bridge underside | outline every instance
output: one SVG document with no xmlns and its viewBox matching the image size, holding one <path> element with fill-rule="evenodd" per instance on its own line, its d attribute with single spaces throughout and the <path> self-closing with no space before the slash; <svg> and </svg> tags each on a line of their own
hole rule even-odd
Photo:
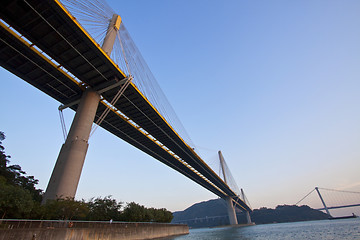
<svg viewBox="0 0 360 240">
<path fill-rule="evenodd" d="M 126 77 L 84 30 L 73 20 L 71 15 L 56 1 L 30 0 L 22 1 L 5 0 L 1 1 L 0 16 L 5 23 L 1 23 L 0 64 L 11 72 L 65 105 L 79 100 L 86 87 L 101 89 L 114 84 Z M 250 210 L 248 206 L 224 183 L 178 135 L 132 82 L 123 94 L 100 125 L 105 129 L 191 179 L 220 197 L 231 196 L 242 209 Z M 101 94 L 103 99 L 97 110 L 95 123 L 122 86 L 118 86 Z M 76 111 L 78 104 L 72 104 L 71 108 Z"/>
</svg>

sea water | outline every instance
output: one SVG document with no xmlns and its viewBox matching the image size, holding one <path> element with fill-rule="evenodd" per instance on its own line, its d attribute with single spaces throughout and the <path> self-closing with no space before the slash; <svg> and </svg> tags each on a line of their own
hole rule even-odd
<svg viewBox="0 0 360 240">
<path fill-rule="evenodd" d="M 360 218 L 354 219 L 328 220 L 287 223 L 267 224 L 242 227 L 205 228 L 199 229 L 190 229 L 189 235 L 181 236 L 170 239 L 175 240 L 234 240 L 290 240 L 294 239 L 317 240 L 360 240 Z"/>
</svg>

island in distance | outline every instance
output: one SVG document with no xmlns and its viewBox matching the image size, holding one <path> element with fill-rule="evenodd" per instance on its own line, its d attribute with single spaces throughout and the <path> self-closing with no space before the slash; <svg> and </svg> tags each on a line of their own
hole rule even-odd
<svg viewBox="0 0 360 240">
<path fill-rule="evenodd" d="M 227 210 L 225 201 L 219 198 L 203 202 L 197 203 L 188 208 L 183 211 L 178 211 L 173 213 L 174 219 L 173 217 L 172 223 L 181 223 L 188 224 L 188 226 L 192 228 L 213 227 L 227 225 L 229 225 L 229 220 L 227 214 Z M 318 220 L 328 219 L 327 214 L 304 205 L 305 206 L 287 205 L 278 205 L 275 209 L 267 208 L 254 209 L 250 214 L 252 221 L 256 224 L 278 223 L 287 222 Z M 239 224 L 246 224 L 246 215 L 239 210 L 237 210 L 237 218 Z"/>
</svg>

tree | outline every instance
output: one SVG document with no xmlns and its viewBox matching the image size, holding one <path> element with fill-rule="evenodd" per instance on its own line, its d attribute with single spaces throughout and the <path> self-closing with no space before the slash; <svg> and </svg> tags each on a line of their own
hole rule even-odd
<svg viewBox="0 0 360 240">
<path fill-rule="evenodd" d="M 135 222 L 143 222 L 145 218 L 145 207 L 134 202 L 130 202 L 132 203 L 128 203 L 123 212 L 122 216 L 122 220 L 126 221 Z"/>
<path fill-rule="evenodd" d="M 83 200 L 77 201 L 72 198 L 59 199 L 55 200 L 49 200 L 43 205 L 41 205 L 42 197 L 42 190 L 35 188 L 39 181 L 32 176 L 25 176 L 26 172 L 22 170 L 19 165 L 9 165 L 9 160 L 10 156 L 6 155 L 2 142 L 5 138 L 5 134 L 0 131 L 0 217 L 15 218 L 48 219 L 79 220 L 98 220 L 100 221 L 117 220 L 139 222 L 170 222 L 173 217 L 172 213 L 164 209 L 147 208 L 134 202 L 129 203 L 122 212 L 122 202 L 118 202 L 110 196 L 93 198 L 87 203 Z"/>
<path fill-rule="evenodd" d="M 3 176 L 8 184 L 16 186 L 19 186 L 29 191 L 31 195 L 35 201 L 41 202 L 42 198 L 42 190 L 35 187 L 38 183 L 38 180 L 33 177 L 35 176 L 25 176 L 26 172 L 22 170 L 20 166 L 18 165 L 7 165 L 11 162 L 9 160 L 10 156 L 6 155 L 4 150 L 6 149 L 2 146 L 2 142 L 5 138 L 5 134 L 2 132 L 0 132 L 0 176 Z"/>
<path fill-rule="evenodd" d="M 156 222 L 169 223 L 171 222 L 173 218 L 173 214 L 171 212 L 164 208 L 160 208 L 162 209 L 155 209 L 154 216 L 154 221 Z"/>
<path fill-rule="evenodd" d="M 17 186 L 6 184 L 6 179 L 0 175 L 0 211 L 2 218 L 21 218 L 28 217 L 28 215 L 31 211 L 34 205 L 31 195 L 29 191 Z"/>
<path fill-rule="evenodd" d="M 10 156 L 7 156 L 4 150 L 6 149 L 2 146 L 2 142 L 5 138 L 5 134 L 4 133 L 0 131 L 0 176 L 4 176 L 6 180 L 11 179 L 11 172 L 10 174 L 7 168 L 7 164 L 9 163 L 9 160 Z"/>
<path fill-rule="evenodd" d="M 103 198 L 99 197 L 95 199 L 93 197 L 88 203 L 89 208 L 89 212 L 88 219 L 91 220 L 120 220 L 121 216 L 121 211 L 122 203 L 120 202 L 115 201 L 117 200 L 111 198 L 111 196 L 107 196 Z"/>
<path fill-rule="evenodd" d="M 75 200 L 72 198 L 67 198 L 63 199 L 59 198 L 60 199 L 53 200 L 49 200 L 42 206 L 42 210 L 43 214 L 42 218 L 52 220 L 56 219 L 67 220 L 85 220 L 89 212 L 89 208 L 87 204 L 84 200 L 79 201 Z"/>
<path fill-rule="evenodd" d="M 173 217 L 172 213 L 163 208 L 162 209 L 148 208 L 133 202 L 130 202 L 125 208 L 122 215 L 122 220 L 124 221 L 137 222 L 159 222 L 166 223 L 171 222 L 171 221 Z"/>
</svg>

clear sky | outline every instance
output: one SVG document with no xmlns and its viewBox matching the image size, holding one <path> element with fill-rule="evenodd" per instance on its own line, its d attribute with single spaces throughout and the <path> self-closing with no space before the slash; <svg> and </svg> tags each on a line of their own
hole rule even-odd
<svg viewBox="0 0 360 240">
<path fill-rule="evenodd" d="M 150 1 L 146 0 L 116 1 L 107 2 L 122 18 L 127 28 L 168 99 L 204 159 L 210 164 L 215 163 L 217 151 L 221 150 L 239 187 L 243 187 L 252 207 L 273 207 L 279 204 L 294 204 L 316 186 L 337 189 L 360 191 L 360 33 L 360 1 L 340 0 L 265 1 L 211 0 L 162 0 Z M 197 202 L 212 199 L 217 197 L 173 170 L 102 129 L 98 129 L 92 137 L 76 197 L 77 199 L 111 195 L 120 201 L 127 202 L 134 201 L 149 207 L 164 207 L 172 211 L 184 209 Z M 12 74 L 0 68 L 1 85 L 0 104 L 1 108 L 0 131 L 4 131 L 7 137 L 4 144 L 13 164 L 20 164 L 27 173 L 39 179 L 39 187 L 45 190 L 63 140 L 58 111 L 59 103 Z M 64 113 L 68 129 L 74 114 L 68 108 Z"/>
</svg>

